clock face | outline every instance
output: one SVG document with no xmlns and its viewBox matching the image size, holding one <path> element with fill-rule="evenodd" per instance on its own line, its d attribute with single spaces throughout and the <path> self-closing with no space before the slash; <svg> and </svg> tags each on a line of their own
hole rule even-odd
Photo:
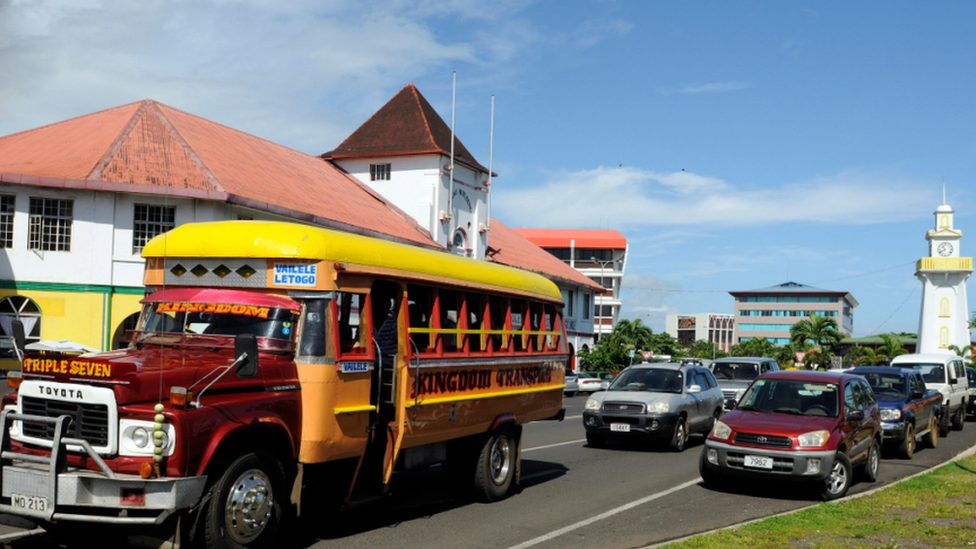
<svg viewBox="0 0 976 549">
<path fill-rule="evenodd" d="M 953 251 L 953 247 L 951 243 L 945 242 L 939 244 L 937 250 L 940 255 L 945 257 L 951 255 Z"/>
</svg>

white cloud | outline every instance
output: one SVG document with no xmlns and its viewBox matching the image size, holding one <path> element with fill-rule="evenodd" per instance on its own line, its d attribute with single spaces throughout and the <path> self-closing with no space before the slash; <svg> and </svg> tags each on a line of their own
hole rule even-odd
<svg viewBox="0 0 976 549">
<path fill-rule="evenodd" d="M 938 198 L 931 185 L 894 178 L 881 174 L 846 172 L 763 189 L 747 188 L 713 177 L 685 172 L 661 173 L 628 167 L 600 167 L 590 170 L 550 174 L 546 183 L 530 188 L 512 189 L 493 197 L 493 205 L 501 218 L 517 226 L 546 224 L 545 213 L 539 211 L 538 204 L 546 204 L 545 212 L 552 212 L 553 219 L 572 219 L 579 227 L 595 227 L 612 210 L 615 227 L 676 226 L 691 227 L 696 230 L 734 226 L 764 226 L 801 222 L 853 225 L 900 221 L 920 218 L 919 203 L 937 203 Z"/>
<path fill-rule="evenodd" d="M 678 91 L 678 93 L 690 94 L 713 93 L 722 93 L 741 90 L 747 88 L 748 84 L 741 82 L 715 82 L 701 85 L 688 85 Z"/>
</svg>

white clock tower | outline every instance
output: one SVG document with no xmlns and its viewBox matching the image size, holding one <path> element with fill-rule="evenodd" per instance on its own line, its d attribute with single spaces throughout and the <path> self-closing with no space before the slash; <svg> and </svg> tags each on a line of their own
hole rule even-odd
<svg viewBox="0 0 976 549">
<path fill-rule="evenodd" d="M 953 209 L 943 201 L 935 212 L 935 229 L 928 231 L 926 238 L 929 242 L 929 257 L 923 257 L 917 263 L 916 274 L 923 286 L 916 353 L 953 353 L 948 346 L 955 345 L 960 349 L 970 345 L 970 334 L 968 326 L 969 314 L 966 290 L 966 282 L 973 270 L 971 257 L 960 257 L 959 244 L 963 232 L 953 229 Z"/>
</svg>

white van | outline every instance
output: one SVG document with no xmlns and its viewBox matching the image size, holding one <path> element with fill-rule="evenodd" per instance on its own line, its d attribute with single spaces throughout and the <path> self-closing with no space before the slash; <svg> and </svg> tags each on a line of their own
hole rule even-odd
<svg viewBox="0 0 976 549">
<path fill-rule="evenodd" d="M 943 396 L 943 403 L 940 420 L 940 436 L 948 435 L 950 417 L 953 429 L 962 431 L 964 424 L 968 394 L 968 381 L 963 358 L 949 354 L 908 354 L 894 357 L 890 366 L 920 369 L 927 388 L 938 390 Z"/>
</svg>

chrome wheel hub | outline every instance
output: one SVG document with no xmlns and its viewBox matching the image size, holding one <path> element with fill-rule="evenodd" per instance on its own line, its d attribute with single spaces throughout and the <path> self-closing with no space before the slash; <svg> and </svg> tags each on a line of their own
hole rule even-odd
<svg viewBox="0 0 976 549">
<path fill-rule="evenodd" d="M 503 485 L 508 478 L 511 465 L 511 445 L 508 437 L 499 437 L 493 443 L 490 454 L 490 471 L 492 482 L 497 485 Z"/>
<path fill-rule="evenodd" d="M 827 481 L 827 490 L 832 494 L 839 494 L 847 482 L 847 474 L 846 470 L 842 464 L 838 462 L 835 462 L 831 471 L 831 473 Z"/>
<path fill-rule="evenodd" d="M 242 544 L 251 542 L 259 536 L 264 530 L 272 516 L 274 504 L 270 480 L 265 473 L 257 469 L 251 469 L 240 476 L 230 488 L 225 509 L 225 522 L 228 533 L 233 540 Z"/>
</svg>

